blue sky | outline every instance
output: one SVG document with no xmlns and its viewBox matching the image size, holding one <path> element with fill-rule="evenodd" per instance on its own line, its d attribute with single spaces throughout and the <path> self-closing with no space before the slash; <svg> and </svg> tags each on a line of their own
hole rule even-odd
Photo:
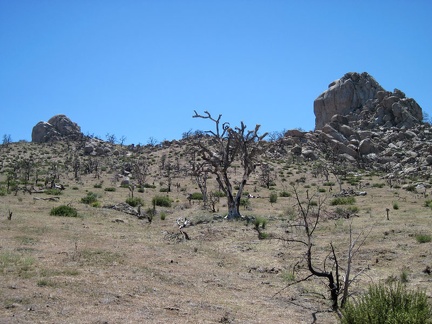
<svg viewBox="0 0 432 324">
<path fill-rule="evenodd" d="M 398 88 L 417 101 L 426 113 L 432 116 L 432 0 L 361 1 L 219 0 L 151 0 L 99 0 L 22 0 L 16 1 L 0 0 L 0 135 L 10 134 L 13 141 L 30 140 L 32 127 L 41 120 L 46 121 L 55 114 L 64 114 L 80 125 L 83 132 L 104 138 L 107 133 L 126 137 L 126 143 L 146 144 L 151 136 L 158 141 L 178 139 L 189 129 L 209 130 L 213 126 L 209 121 L 192 118 L 193 111 L 209 111 L 234 125 L 244 121 L 249 128 L 261 123 L 262 132 L 296 128 L 311 130 L 316 126 L 312 103 L 332 82 L 348 72 L 368 72 L 388 91 Z"/>
</svg>

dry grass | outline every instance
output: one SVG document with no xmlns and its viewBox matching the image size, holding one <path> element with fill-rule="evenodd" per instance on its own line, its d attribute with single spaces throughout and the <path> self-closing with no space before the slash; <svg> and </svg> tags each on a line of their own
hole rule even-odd
<svg viewBox="0 0 432 324">
<path fill-rule="evenodd" d="M 217 216 L 203 210 L 199 204 L 189 205 L 185 194 L 200 191 L 189 177 L 179 176 L 173 180 L 181 185 L 168 195 L 174 200 L 172 208 L 157 208 L 158 212 L 166 212 L 166 219 L 162 220 L 156 215 L 152 222 L 109 209 L 91 207 L 80 202 L 89 191 L 97 193 L 102 205 L 125 201 L 130 191 L 110 182 L 113 175 L 108 168 L 97 180 L 93 174 L 82 175 L 80 183 L 74 181 L 71 171 L 60 179 L 67 187 L 58 202 L 34 200 L 32 195 L 22 193 L 0 196 L 0 323 L 256 323 L 311 323 L 315 312 L 319 323 L 337 323 L 336 315 L 327 311 L 330 307 L 325 283 L 315 280 L 285 288 L 294 278 L 290 271 L 304 250 L 300 245 L 287 245 L 275 239 L 260 240 L 252 225 L 242 221 L 228 222 L 221 218 L 226 208 L 222 199 L 218 206 Z M 432 297 L 431 276 L 422 272 L 428 266 L 432 266 L 431 243 L 418 243 L 416 235 L 430 235 L 432 210 L 423 206 L 425 199 L 405 190 L 370 185 L 365 188 L 369 195 L 356 198 L 357 214 L 348 219 L 329 217 L 322 221 L 315 237 L 315 260 L 319 266 L 327 254 L 329 243 L 333 242 L 342 261 L 347 251 L 348 233 L 351 224 L 355 233 L 371 228 L 370 235 L 354 261 L 354 272 L 364 271 L 352 287 L 352 293 L 362 293 L 369 283 L 396 279 L 404 273 L 409 288 L 422 288 Z M 262 197 L 251 200 L 250 209 L 242 211 L 244 215 L 264 217 L 267 221 L 265 233 L 284 236 L 287 222 L 293 215 L 294 197 L 278 197 L 276 203 L 269 203 L 270 191 L 260 187 L 255 174 L 246 190 Z M 288 170 L 284 162 L 271 161 L 276 172 L 282 171 L 289 182 L 301 177 L 307 178 L 299 187 L 301 194 L 316 192 L 318 188 L 325 188 L 323 179 L 312 177 L 309 166 L 291 164 Z M 182 146 L 153 152 L 154 163 L 148 183 L 155 182 L 156 189 L 145 189 L 144 193 L 134 193 L 145 201 L 144 209 L 151 207 L 151 200 L 165 184 L 163 176 L 158 174 L 158 162 L 162 154 L 173 157 L 182 152 Z M 28 156 L 30 152 L 54 156 L 52 147 L 22 143 L 3 153 L 3 157 Z M 50 209 L 61 204 L 70 204 L 78 210 L 80 218 L 49 216 Z M 186 216 L 196 224 L 185 229 L 192 240 L 184 241 L 179 237 L 175 219 Z M 280 192 L 287 188 L 279 175 L 274 190 Z M 365 182 L 375 183 L 382 182 L 377 176 L 367 176 Z M 332 194 L 327 191 L 316 194 L 330 202 Z M 66 147 L 55 147 L 60 160 Z M 327 206 L 330 212 L 345 206 Z M 114 185 L 117 191 L 110 192 L 103 189 Z M 14 211 L 12 220 L 7 220 L 8 210 Z M 390 220 L 386 220 L 386 208 L 390 209 Z M 400 209 L 391 209 L 396 200 Z M 93 188 L 102 181 L 102 188 Z M 182 163 L 188 163 L 184 155 Z"/>
</svg>

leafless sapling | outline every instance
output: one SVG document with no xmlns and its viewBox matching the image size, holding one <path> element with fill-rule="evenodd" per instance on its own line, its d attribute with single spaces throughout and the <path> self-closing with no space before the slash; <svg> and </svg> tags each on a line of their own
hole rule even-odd
<svg viewBox="0 0 432 324">
<path fill-rule="evenodd" d="M 298 217 L 289 222 L 288 236 L 280 239 L 289 244 L 299 244 L 305 247 L 306 250 L 301 261 L 297 262 L 293 271 L 301 269 L 300 263 L 306 262 L 306 269 L 309 274 L 306 274 L 294 282 L 289 284 L 287 287 L 315 278 L 319 278 L 324 279 L 329 290 L 332 310 L 335 311 L 344 306 L 349 295 L 349 289 L 351 284 L 361 272 L 352 278 L 351 275 L 353 258 L 365 241 L 368 235 L 363 231 L 355 238 L 353 238 L 352 228 L 350 225 L 348 252 L 344 261 L 346 263 L 344 268 L 339 260 L 338 254 L 332 241 L 329 243 L 328 254 L 323 259 L 321 266 L 316 265 L 317 256 L 314 250 L 314 242 L 317 238 L 315 233 L 323 216 L 325 199 L 321 199 L 317 194 L 311 195 L 308 194 L 305 200 L 301 198 L 297 188 L 293 186 L 293 195 L 298 212 Z M 319 203 L 311 203 L 317 199 Z M 344 271 L 344 275 L 340 274 Z"/>
</svg>

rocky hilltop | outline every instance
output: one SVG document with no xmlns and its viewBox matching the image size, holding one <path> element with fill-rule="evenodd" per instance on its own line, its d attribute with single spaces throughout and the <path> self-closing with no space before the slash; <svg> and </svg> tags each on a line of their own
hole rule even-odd
<svg viewBox="0 0 432 324">
<path fill-rule="evenodd" d="M 321 129 L 328 123 L 330 123 L 334 115 L 339 115 L 346 117 L 351 127 L 362 129 L 374 129 L 380 126 L 388 128 L 392 127 L 403 128 L 411 128 L 421 123 L 423 119 L 422 109 L 413 99 L 407 98 L 403 92 L 397 89 L 392 92 L 387 91 L 371 76 L 365 72 L 360 74 L 353 72 L 345 74 L 342 78 L 331 83 L 326 91 L 323 92 L 314 102 L 314 111 L 316 118 L 315 129 Z"/>
<path fill-rule="evenodd" d="M 423 113 L 421 108 L 414 99 L 406 97 L 402 91 L 395 89 L 392 93 L 383 89 L 375 79 L 366 72 L 360 73 L 346 73 L 342 78 L 331 83 L 328 89 L 321 94 L 314 102 L 314 110 L 316 118 L 316 130 L 309 132 L 301 132 L 297 130 L 288 131 L 279 146 L 275 146 L 275 156 L 289 154 L 308 160 L 316 160 L 329 159 L 337 163 L 350 163 L 358 167 L 378 170 L 388 172 L 388 178 L 396 178 L 410 176 L 418 176 L 429 178 L 432 167 L 432 128 L 430 124 L 423 122 Z"/>
<path fill-rule="evenodd" d="M 297 130 L 288 131 L 274 143 L 268 142 L 267 156 L 272 159 L 288 159 L 292 157 L 300 159 L 315 161 L 329 160 L 336 164 L 348 163 L 358 168 L 374 169 L 389 172 L 391 177 L 410 176 L 421 176 L 429 178 L 432 171 L 432 126 L 423 122 L 423 111 L 413 98 L 408 98 L 401 90 L 386 91 L 370 74 L 350 72 L 330 84 L 327 90 L 317 97 L 313 104 L 316 118 L 316 127 L 314 131 L 304 132 Z M 31 141 L 41 143 L 67 139 L 80 139 L 80 147 L 85 155 L 98 156 L 118 155 L 119 153 L 115 145 L 96 138 L 87 137 L 82 134 L 79 126 L 64 115 L 53 116 L 48 122 L 39 122 L 33 129 Z M 134 152 L 140 149 L 130 145 Z M 170 143 L 163 143 L 162 148 Z"/>
<path fill-rule="evenodd" d="M 66 139 L 76 140 L 82 138 L 83 136 L 81 129 L 78 125 L 70 120 L 67 116 L 60 114 L 61 115 L 56 115 L 49 119 L 48 122 L 41 121 L 34 126 L 32 130 L 32 142 L 41 143 L 51 142 Z"/>
</svg>

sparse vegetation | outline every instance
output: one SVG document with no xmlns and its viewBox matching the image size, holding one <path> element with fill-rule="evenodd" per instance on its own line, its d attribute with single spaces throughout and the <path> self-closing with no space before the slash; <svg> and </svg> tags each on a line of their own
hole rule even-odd
<svg viewBox="0 0 432 324">
<path fill-rule="evenodd" d="M 51 189 L 46 189 L 45 192 L 47 195 L 61 195 L 62 193 L 63 192 L 59 189 L 55 188 Z"/>
<path fill-rule="evenodd" d="M 291 193 L 290 193 L 287 191 L 281 191 L 279 194 L 280 197 L 291 197 Z"/>
<path fill-rule="evenodd" d="M 96 194 L 92 192 L 88 192 L 86 196 L 80 199 L 82 203 L 91 205 L 97 202 L 98 198 L 97 194 Z"/>
<path fill-rule="evenodd" d="M 76 209 L 70 206 L 64 205 L 60 205 L 62 206 L 55 207 L 51 209 L 50 214 L 50 215 L 54 216 L 73 217 L 78 217 L 78 213 Z"/>
<path fill-rule="evenodd" d="M 415 237 L 417 242 L 420 243 L 428 243 L 432 241 L 432 236 L 428 234 L 416 234 Z"/>
<path fill-rule="evenodd" d="M 5 187 L 1 186 L 0 187 L 0 196 L 6 196 L 7 194 L 7 189 Z"/>
<path fill-rule="evenodd" d="M 171 207 L 172 201 L 168 196 L 156 196 L 152 199 L 152 203 L 157 206 L 164 207 Z"/>
<path fill-rule="evenodd" d="M 272 204 L 277 202 L 277 197 L 278 199 L 277 193 L 273 192 L 271 194 L 270 192 L 269 202 Z"/>
<path fill-rule="evenodd" d="M 253 223 L 256 229 L 258 229 L 260 226 L 263 229 L 265 229 L 266 226 L 268 221 L 266 218 L 258 216 L 256 216 L 253 221 Z"/>
<path fill-rule="evenodd" d="M 0 304 L 7 319 L 24 319 L 34 322 L 81 322 L 82 315 L 66 310 L 82 308 L 88 321 L 138 322 L 144 318 L 162 322 L 177 322 L 185 316 L 192 322 L 228 318 L 240 323 L 261 321 L 278 323 L 289 314 L 291 322 L 313 322 L 312 313 L 319 323 L 334 323 L 336 314 L 316 311 L 332 306 L 328 298 L 334 293 L 340 307 L 346 278 L 350 290 L 348 302 L 357 303 L 365 286 L 373 282 L 403 283 L 408 288 L 420 287 L 430 296 L 432 289 L 428 283 L 432 267 L 427 258 L 430 241 L 430 181 L 420 176 L 388 178 L 387 173 L 356 170 L 366 161 L 361 161 L 349 170 L 343 165 L 334 171 L 319 169 L 318 160 L 309 160 L 290 154 L 263 158 L 242 186 L 242 163 L 237 157 L 228 173 L 235 197 L 241 188 L 240 210 L 244 216 L 233 222 L 226 222 L 228 199 L 215 174 L 205 174 L 208 203 L 204 207 L 202 190 L 191 170 L 206 161 L 195 152 L 197 139 L 205 146 L 213 138 L 204 132 L 188 137 L 192 150 L 180 141 L 163 141 L 153 147 L 145 145 L 130 147 L 113 144 L 112 155 L 102 156 L 85 155 L 82 150 L 84 142 L 56 142 L 48 144 L 12 143 L 1 151 L 0 189 L 0 275 L 5 284 Z M 360 244 L 362 229 L 373 229 L 354 260 L 351 275 L 347 276 L 347 261 L 351 244 Z M 325 277 L 312 277 L 307 262 L 307 236 L 302 230 L 307 221 L 310 230 L 314 229 L 317 213 L 321 215 L 311 238 L 311 267 Z M 288 183 L 296 186 L 306 217 L 300 219 L 301 210 Z M 30 153 L 35 163 L 30 173 L 18 161 L 29 160 Z M 282 152 L 291 150 L 289 141 L 270 143 L 280 147 Z M 337 288 L 333 293 L 327 280 L 331 271 Z M 52 179 L 66 190 L 51 192 Z M 408 185 L 415 185 L 415 193 L 397 189 Z M 127 175 L 130 181 L 126 189 L 118 187 Z M 178 305 L 178 299 L 188 295 L 190 303 Z M 351 197 L 341 197 L 340 183 Z M 420 190 L 422 182 L 427 190 L 425 195 Z M 64 207 L 75 207 L 71 214 Z M 292 301 L 307 308 L 294 307 Z M 392 214 L 386 221 L 386 209 Z M 152 314 L 142 314 L 148 310 L 151 305 Z M 50 216 L 52 210 L 61 217 Z M 164 169 L 160 165 L 165 154 Z M 187 232 L 187 240 L 181 231 Z"/>
<path fill-rule="evenodd" d="M 193 200 L 203 200 L 203 194 L 199 192 L 195 192 L 191 194 L 190 199 Z"/>
<path fill-rule="evenodd" d="M 355 204 L 356 201 L 354 197 L 337 197 L 332 200 L 330 204 L 333 206 L 340 205 L 350 205 Z"/>
<path fill-rule="evenodd" d="M 35 261 L 33 257 L 29 256 L 22 255 L 11 251 L 4 251 L 0 253 L 0 272 L 4 275 L 8 273 L 13 273 L 20 277 L 27 278 L 31 277 L 33 268 Z"/>
<path fill-rule="evenodd" d="M 126 203 L 133 207 L 137 207 L 139 205 L 143 206 L 144 205 L 144 201 L 141 198 L 137 197 L 129 197 L 126 199 Z"/>
</svg>

